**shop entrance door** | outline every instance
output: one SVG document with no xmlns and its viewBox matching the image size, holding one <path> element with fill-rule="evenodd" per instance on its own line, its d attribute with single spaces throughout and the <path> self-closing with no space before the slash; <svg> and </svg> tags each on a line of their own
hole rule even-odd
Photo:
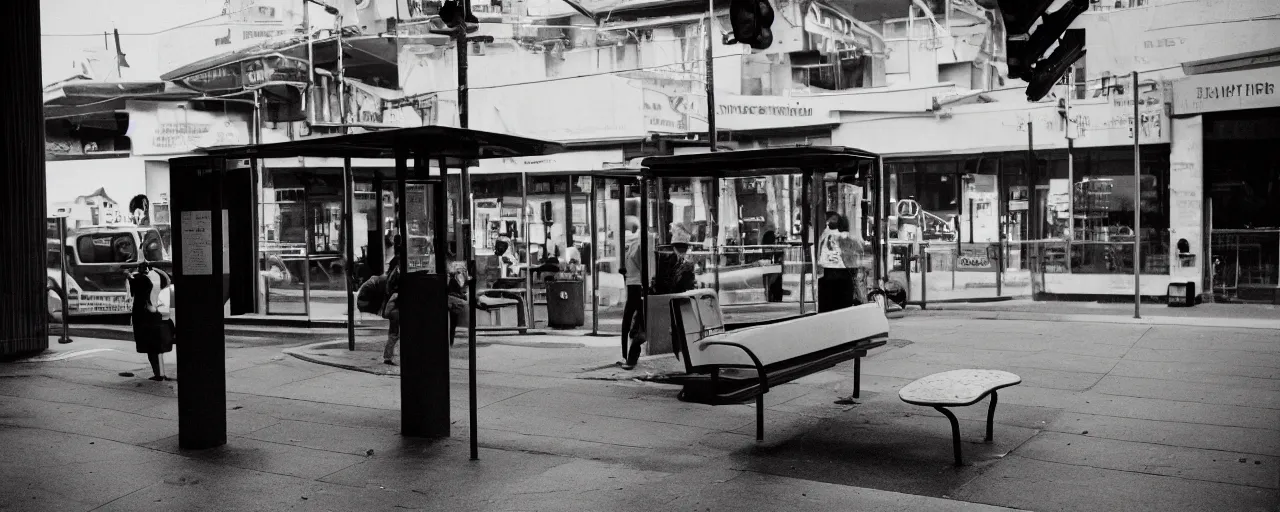
<svg viewBox="0 0 1280 512">
<path fill-rule="evenodd" d="M 1273 149 L 1280 141 L 1280 108 L 1205 116 L 1204 128 L 1205 189 L 1208 203 L 1210 230 L 1210 264 L 1206 269 L 1214 298 L 1217 302 L 1280 304 L 1280 172 L 1280 157 Z"/>
</svg>

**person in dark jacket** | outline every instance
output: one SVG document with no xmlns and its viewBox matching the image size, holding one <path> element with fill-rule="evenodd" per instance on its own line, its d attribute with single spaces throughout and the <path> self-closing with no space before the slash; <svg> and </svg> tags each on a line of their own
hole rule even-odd
<svg viewBox="0 0 1280 512">
<path fill-rule="evenodd" d="M 392 246 L 394 256 L 389 263 L 385 281 L 386 290 L 384 294 L 386 301 L 381 309 L 381 316 L 389 321 L 387 337 L 384 347 L 384 363 L 388 365 L 395 365 L 394 358 L 395 350 L 400 338 L 400 328 L 397 290 L 401 273 L 401 264 L 399 256 L 399 247 L 402 241 L 397 235 Z"/>
<path fill-rule="evenodd" d="M 143 261 L 135 272 L 128 275 L 126 282 L 126 290 L 133 299 L 131 319 L 137 353 L 146 353 L 154 374 L 149 380 L 158 381 L 166 380 L 160 358 L 161 354 L 170 352 L 173 348 L 172 329 L 158 309 L 160 294 L 170 283 L 169 276 L 151 266 L 149 262 Z"/>
</svg>

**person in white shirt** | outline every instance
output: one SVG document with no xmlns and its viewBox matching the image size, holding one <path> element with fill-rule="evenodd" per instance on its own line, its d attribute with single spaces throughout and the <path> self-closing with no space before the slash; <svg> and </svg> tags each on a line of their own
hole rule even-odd
<svg viewBox="0 0 1280 512">
<path fill-rule="evenodd" d="M 857 276 L 864 247 L 863 241 L 852 233 L 848 219 L 834 212 L 827 212 L 827 227 L 821 235 L 819 242 L 819 264 L 823 269 L 818 281 L 818 311 L 823 312 L 841 309 L 856 305 L 862 302 L 857 284 Z"/>
</svg>

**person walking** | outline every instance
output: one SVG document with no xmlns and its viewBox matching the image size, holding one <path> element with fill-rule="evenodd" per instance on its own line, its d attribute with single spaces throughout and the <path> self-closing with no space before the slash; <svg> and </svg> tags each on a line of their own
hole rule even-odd
<svg viewBox="0 0 1280 512">
<path fill-rule="evenodd" d="M 625 251 L 624 267 L 626 295 L 622 323 L 622 331 L 625 335 L 622 344 L 622 351 L 624 358 L 629 358 L 628 341 L 633 340 L 638 336 L 643 343 L 643 328 L 637 329 L 633 328 L 643 323 L 641 308 L 643 287 L 642 283 L 641 266 L 643 262 L 639 233 L 640 225 L 638 217 L 628 215 L 625 219 L 624 237 Z"/>
<path fill-rule="evenodd" d="M 159 381 L 166 381 L 161 358 L 162 354 L 172 351 L 173 345 L 172 330 L 159 308 L 161 292 L 170 285 L 171 280 L 167 274 L 153 268 L 150 262 L 142 261 L 134 273 L 128 275 L 126 281 L 126 291 L 132 299 L 131 323 L 134 331 L 134 339 L 137 353 L 146 353 L 154 375 L 148 380 Z"/>
<path fill-rule="evenodd" d="M 843 216 L 834 212 L 827 212 L 827 227 L 822 234 L 819 243 L 819 264 L 823 269 L 818 281 L 818 312 L 825 312 L 846 308 L 863 303 L 858 284 L 858 270 L 863 249 L 863 242 L 851 233 L 849 221 Z"/>
</svg>

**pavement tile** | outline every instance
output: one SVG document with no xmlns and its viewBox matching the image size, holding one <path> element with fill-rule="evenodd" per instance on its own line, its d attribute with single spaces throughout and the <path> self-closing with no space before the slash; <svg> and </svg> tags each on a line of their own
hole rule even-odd
<svg viewBox="0 0 1280 512">
<path fill-rule="evenodd" d="M 1254 367 L 1271 370 L 1280 369 L 1280 354 L 1275 354 L 1259 352 L 1220 350 L 1195 350 L 1135 347 L 1125 354 L 1124 360 L 1131 361 L 1161 362 L 1202 363 L 1247 367 Z"/>
<path fill-rule="evenodd" d="M 1232 426 L 1280 431 L 1280 412 L 1274 410 L 1227 405 L 1174 401 L 1160 399 L 1123 396 L 1092 395 L 1077 401 L 1066 408 L 1070 412 L 1128 418 L 1180 422 L 1195 424 Z"/>
<path fill-rule="evenodd" d="M 1084 466 L 1041 461 L 1020 457 L 1015 454 L 983 472 L 954 492 L 952 496 L 957 499 L 1046 512 L 1067 511 L 1089 511 L 1164 512 L 1175 510 L 1218 512 L 1272 512 L 1280 495 L 1274 490 L 1230 484 L 1200 481 Z"/>
<path fill-rule="evenodd" d="M 394 430 L 363 427 L 353 427 L 330 425 L 320 423 L 283 420 L 270 426 L 239 436 L 245 438 L 274 443 L 291 445 L 306 448 L 365 456 L 368 450 L 374 450 L 375 454 L 400 445 L 402 438 L 398 429 Z"/>
<path fill-rule="evenodd" d="M 729 430 L 755 418 L 752 413 L 740 407 L 714 407 L 698 404 L 680 402 L 671 397 L 673 403 L 662 406 L 646 401 L 570 393 L 557 390 L 535 390 L 507 400 L 502 404 L 510 406 L 534 407 L 563 412 L 567 415 L 581 414 L 682 425 L 708 430 Z"/>
<path fill-rule="evenodd" d="M 1111 376 L 1160 379 L 1275 391 L 1280 391 L 1280 369 L 1275 369 L 1253 366 L 1233 366 L 1217 364 L 1172 362 L 1153 362 L 1121 360 L 1111 372 Z"/>
<path fill-rule="evenodd" d="M 130 444 L 143 444 L 177 432 L 177 422 L 136 413 L 132 413 L 75 404 L 56 403 L 22 398 L 5 397 L 0 399 L 0 410 L 4 411 L 0 424 L 32 428 L 47 428 L 54 426 L 62 432 Z M 177 404 L 171 404 L 175 409 Z"/>
<path fill-rule="evenodd" d="M 1261 455 L 1280 458 L 1280 437 L 1274 430 L 1128 418 L 1073 413 L 1066 411 L 1048 426 L 1048 430 L 1071 434 L 1080 434 L 1087 432 L 1089 436 L 1108 439 Z"/>
<path fill-rule="evenodd" d="M 237 436 L 228 436 L 227 444 L 220 447 L 196 451 L 179 449 L 178 435 L 142 445 L 148 448 L 225 466 L 308 479 L 317 479 L 363 461 L 365 457 L 321 449 L 315 449 L 294 445 L 263 441 Z"/>
<path fill-rule="evenodd" d="M 1280 354 L 1280 343 L 1275 336 L 1260 335 L 1257 330 L 1243 329 L 1220 329 L 1206 330 L 1159 326 L 1153 328 L 1136 344 L 1135 348 L 1229 351 L 1259 352 L 1273 354 Z"/>
<path fill-rule="evenodd" d="M 37 428 L 0 426 L 0 461 L 0 480 L 3 491 L 0 507 L 6 510 L 50 511 L 57 510 L 90 510 L 115 498 L 135 491 L 161 478 L 164 474 L 158 463 L 168 455 L 131 444 Z"/>
<path fill-rule="evenodd" d="M 1230 387 L 1221 385 L 1170 380 L 1112 376 L 1107 376 L 1100 381 L 1093 391 L 1100 394 L 1119 396 L 1128 396 L 1210 404 L 1225 405 L 1272 410 L 1275 418 L 1280 419 L 1280 394 L 1273 390 L 1244 387 Z"/>
<path fill-rule="evenodd" d="M 1280 485 L 1277 479 L 1280 474 L 1280 459 L 1270 456 L 1105 439 L 1086 435 L 1048 432 L 1036 436 L 1016 450 L 1016 456 L 1043 461 L 1183 478 L 1189 480 L 1225 483 L 1276 490 Z"/>
</svg>

